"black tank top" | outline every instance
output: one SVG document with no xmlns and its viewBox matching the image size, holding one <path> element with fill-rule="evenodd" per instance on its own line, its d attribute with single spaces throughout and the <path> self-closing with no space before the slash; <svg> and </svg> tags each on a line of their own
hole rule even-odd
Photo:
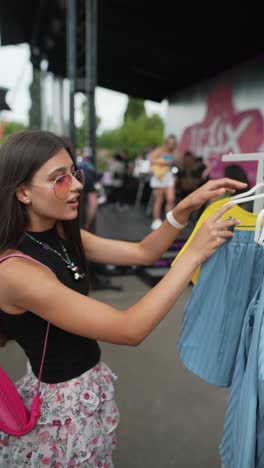
<svg viewBox="0 0 264 468">
<path fill-rule="evenodd" d="M 50 328 L 46 353 L 42 377 L 42 381 L 46 383 L 56 383 L 66 381 L 71 379 L 77 377 L 97 364 L 100 359 L 100 349 L 98 343 L 94 340 L 75 335 L 62 330 L 51 324 Z M 18 315 L 13 315 L 0 311 L 0 326 L 10 339 L 14 339 L 23 349 L 29 359 L 33 372 L 37 377 L 39 371 L 43 348 L 44 339 L 47 326 L 47 322 L 36 315 L 29 311 Z M 84 295 L 88 295 L 88 288 L 86 278 L 74 280 L 72 272 L 67 267 L 67 266 L 58 255 L 51 251 L 47 250 L 26 236 L 17 249 L 48 266 L 56 275 L 60 281 L 68 287 Z M 46 243 L 59 252 L 63 254 L 61 244 L 63 241 L 58 235 L 55 227 L 49 230 L 41 232 L 28 232 L 35 238 L 44 243 Z M 73 308 L 72 313 L 74 317 L 74 309 Z M 74 260 L 70 254 L 70 259 Z"/>
</svg>

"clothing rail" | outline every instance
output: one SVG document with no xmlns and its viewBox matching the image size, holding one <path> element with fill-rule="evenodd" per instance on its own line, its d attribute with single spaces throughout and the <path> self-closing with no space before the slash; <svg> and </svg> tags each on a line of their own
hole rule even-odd
<svg viewBox="0 0 264 468">
<path fill-rule="evenodd" d="M 231 162 L 252 161 L 258 161 L 256 180 L 256 184 L 263 183 L 264 181 L 264 153 L 260 152 L 256 153 L 230 153 L 222 155 L 222 162 Z M 264 208 L 264 198 L 257 198 L 254 202 L 253 208 L 253 212 L 258 213 Z M 263 186 L 262 191 L 263 191 Z"/>
</svg>

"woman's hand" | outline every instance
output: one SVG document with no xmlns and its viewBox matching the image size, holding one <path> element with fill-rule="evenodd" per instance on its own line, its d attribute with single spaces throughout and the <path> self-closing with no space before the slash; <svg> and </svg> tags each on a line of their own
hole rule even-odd
<svg viewBox="0 0 264 468">
<path fill-rule="evenodd" d="M 212 200 L 225 194 L 233 195 L 236 190 L 240 190 L 246 188 L 247 184 L 228 178 L 220 178 L 222 179 L 211 180 L 207 182 L 199 188 L 193 192 L 181 202 L 185 204 L 186 208 L 190 208 L 193 210 L 199 209 L 203 204 L 210 200 Z"/>
<path fill-rule="evenodd" d="M 224 205 L 209 218 L 204 222 L 199 230 L 194 237 L 188 248 L 186 249 L 194 258 L 198 263 L 202 263 L 204 261 L 210 256 L 229 239 L 233 237 L 233 233 L 228 229 L 233 226 L 237 225 L 241 222 L 236 219 L 228 220 L 230 221 L 221 221 L 221 218 L 225 212 L 229 210 L 234 204 L 233 202 L 229 202 Z"/>
<path fill-rule="evenodd" d="M 233 195 L 237 189 L 238 190 L 245 189 L 248 185 L 233 179 L 227 178 L 220 178 L 222 179 L 211 180 L 207 182 L 178 203 L 173 212 L 174 216 L 177 220 L 183 224 L 187 222 L 188 218 L 192 211 L 199 209 L 200 207 L 210 200 L 213 200 L 225 194 Z"/>
</svg>

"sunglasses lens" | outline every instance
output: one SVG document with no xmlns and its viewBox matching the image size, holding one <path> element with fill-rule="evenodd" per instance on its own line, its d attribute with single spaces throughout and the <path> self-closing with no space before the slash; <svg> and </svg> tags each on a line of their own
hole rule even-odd
<svg viewBox="0 0 264 468">
<path fill-rule="evenodd" d="M 54 186 L 55 194 L 58 199 L 62 199 L 66 198 L 69 191 L 70 186 L 72 177 L 70 176 L 72 175 L 65 175 L 57 178 Z"/>
<path fill-rule="evenodd" d="M 78 169 L 75 173 L 74 175 L 77 180 L 83 185 L 84 185 L 85 178 L 85 174 L 83 169 Z"/>
</svg>

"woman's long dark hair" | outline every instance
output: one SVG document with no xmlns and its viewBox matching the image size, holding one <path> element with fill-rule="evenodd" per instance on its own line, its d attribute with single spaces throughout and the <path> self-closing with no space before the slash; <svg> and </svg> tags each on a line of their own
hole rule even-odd
<svg viewBox="0 0 264 468">
<path fill-rule="evenodd" d="M 0 252 L 10 249 L 19 249 L 19 245 L 23 238 L 28 223 L 27 212 L 24 204 L 19 201 L 16 196 L 16 190 L 19 185 L 23 183 L 29 183 L 34 175 L 40 168 L 44 164 L 59 151 L 63 148 L 67 150 L 76 168 L 76 163 L 72 147 L 69 141 L 50 132 L 38 130 L 31 130 L 16 133 L 12 135 L 4 142 L 0 148 Z M 69 221 L 62 221 L 62 224 L 68 249 L 87 273 L 87 265 L 81 240 L 79 218 Z M 0 345 L 2 340 L 0 336 Z"/>
</svg>

